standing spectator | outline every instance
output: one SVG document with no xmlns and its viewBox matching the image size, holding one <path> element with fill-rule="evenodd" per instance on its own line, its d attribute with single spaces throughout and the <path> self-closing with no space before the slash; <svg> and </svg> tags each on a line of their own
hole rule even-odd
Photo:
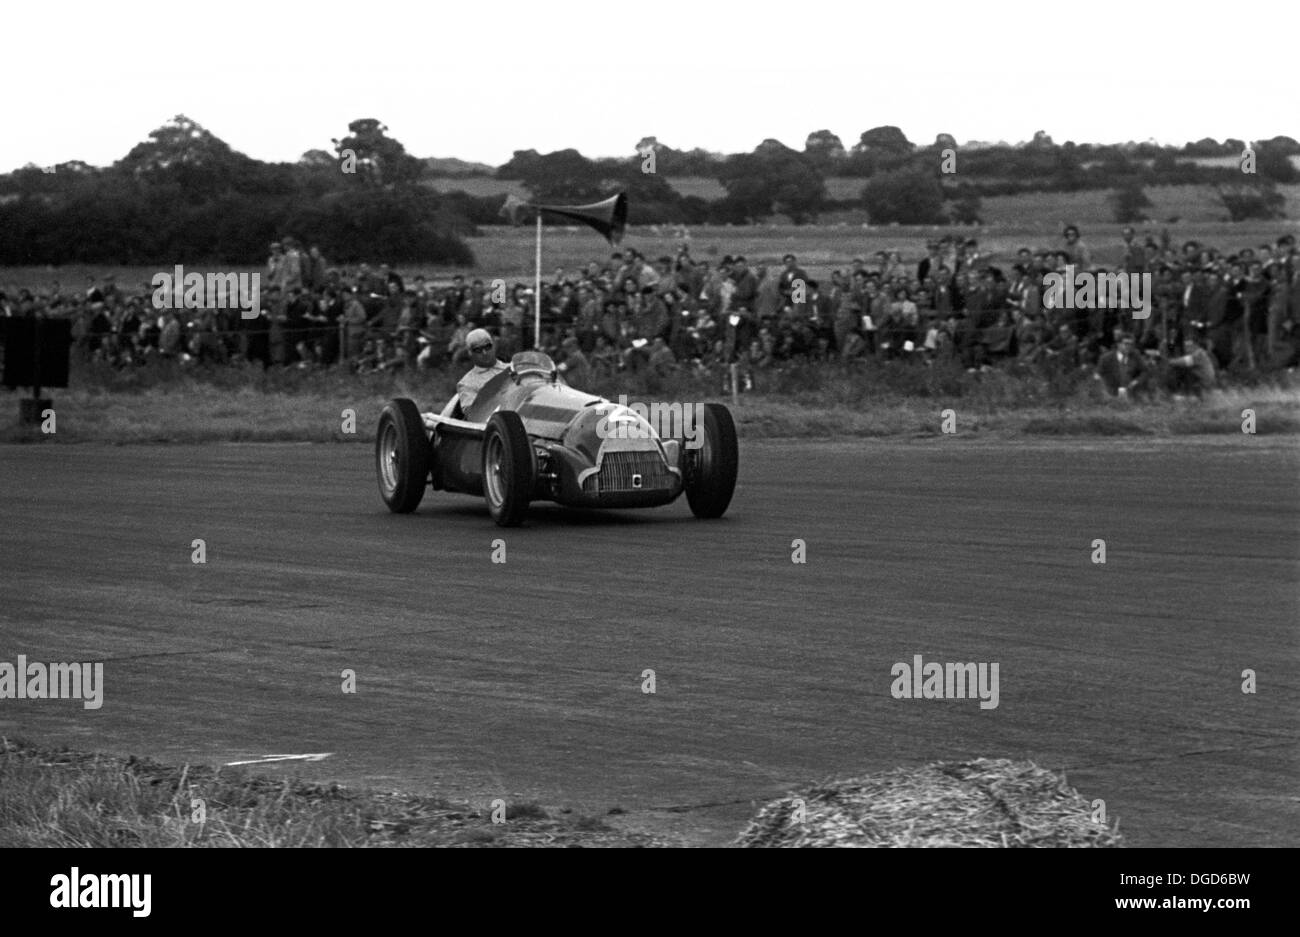
<svg viewBox="0 0 1300 937">
<path fill-rule="evenodd" d="M 313 305 L 300 286 L 290 289 L 285 305 L 284 364 L 292 364 L 300 361 L 307 362 L 313 358 L 310 340 L 312 323 L 309 317 L 313 312 Z"/>
<path fill-rule="evenodd" d="M 161 328 L 159 340 L 159 353 L 166 358 L 175 358 L 180 354 L 182 336 L 179 310 L 174 310 L 160 316 Z"/>
<path fill-rule="evenodd" d="M 345 350 L 346 356 L 350 359 L 356 359 L 361 355 L 365 340 L 366 322 L 367 317 L 365 309 L 355 288 L 346 291 L 343 312 Z"/>
<path fill-rule="evenodd" d="M 280 287 L 283 296 L 288 296 L 293 289 L 303 287 L 302 256 L 298 249 L 298 244 L 295 238 L 287 237 L 283 239 L 284 252 L 276 272 L 276 279 L 272 280 L 272 284 Z"/>
<path fill-rule="evenodd" d="M 1092 267 L 1091 251 L 1081 239 L 1078 227 L 1072 224 L 1065 227 L 1063 236 L 1064 244 L 1062 249 L 1066 254 L 1069 262 L 1075 266 L 1077 271 L 1090 271 Z"/>
<path fill-rule="evenodd" d="M 308 290 L 320 290 L 326 285 L 326 278 L 328 265 L 318 246 L 312 245 L 307 255 L 303 260 L 303 276 L 304 284 Z"/>
<path fill-rule="evenodd" d="M 1141 245 L 1137 244 L 1135 240 L 1135 229 L 1130 226 L 1125 226 L 1122 230 L 1122 238 L 1124 246 L 1124 253 L 1122 263 L 1123 270 L 1128 273 L 1140 273 L 1146 270 L 1146 253 Z"/>
<path fill-rule="evenodd" d="M 1291 284 L 1284 264 L 1276 263 L 1267 271 L 1268 283 L 1266 323 L 1266 333 L 1263 351 L 1263 357 L 1266 362 L 1272 362 L 1279 345 L 1283 324 L 1287 317 L 1291 302 Z"/>
<path fill-rule="evenodd" d="M 267 314 L 267 338 L 269 363 L 275 365 L 286 364 L 288 340 L 285 333 L 286 325 L 286 302 L 279 287 L 274 285 L 267 292 L 267 298 L 264 307 Z"/>
<path fill-rule="evenodd" d="M 282 245 L 279 241 L 270 243 L 268 259 L 266 265 L 265 281 L 268 286 L 279 283 L 280 270 L 284 257 Z"/>
<path fill-rule="evenodd" d="M 782 306 L 789 302 L 788 295 L 777 278 L 770 277 L 765 266 L 759 265 L 756 272 L 758 287 L 754 303 L 754 309 L 756 320 L 761 325 L 770 324 Z"/>
<path fill-rule="evenodd" d="M 797 283 L 807 284 L 808 276 L 804 270 L 798 266 L 797 259 L 794 254 L 785 254 L 783 259 L 784 268 L 779 277 L 778 282 L 780 294 L 784 304 L 797 304 L 791 297 Z"/>
<path fill-rule="evenodd" d="M 927 244 L 927 255 L 918 263 L 916 279 L 924 283 L 928 277 L 936 273 L 942 265 L 939 242 L 931 240 Z"/>
<path fill-rule="evenodd" d="M 755 310 L 758 294 L 759 282 L 757 276 L 749 268 L 745 257 L 739 255 L 734 259 L 731 277 L 735 285 L 735 289 L 732 294 L 730 306 L 733 311 L 743 311 L 752 314 Z"/>
</svg>

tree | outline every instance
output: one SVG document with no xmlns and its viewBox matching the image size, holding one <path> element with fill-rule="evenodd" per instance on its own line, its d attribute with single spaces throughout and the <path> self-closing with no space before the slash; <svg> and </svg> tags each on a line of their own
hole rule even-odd
<svg viewBox="0 0 1300 937">
<path fill-rule="evenodd" d="M 962 186 L 950 212 L 950 219 L 954 224 L 967 225 L 975 225 L 982 224 L 982 202 L 977 192 L 973 186 Z"/>
<path fill-rule="evenodd" d="M 751 154 L 738 154 L 728 159 L 719 172 L 719 178 L 728 193 L 721 210 L 725 214 L 738 214 L 751 221 L 756 221 L 775 213 L 787 214 L 796 225 L 813 220 L 825 201 L 825 185 L 821 173 L 806 157 L 773 139 L 764 140 Z"/>
<path fill-rule="evenodd" d="M 267 242 L 289 233 L 321 246 L 329 257 L 461 263 L 472 262 L 472 254 L 455 233 L 475 233 L 454 202 L 420 186 L 398 187 L 391 179 L 402 179 L 410 161 L 399 143 L 383 136 L 380 124 L 353 123 L 354 138 L 344 142 L 361 146 L 357 155 L 387 175 L 383 184 L 355 186 L 339 170 L 336 158 L 323 150 L 310 151 L 295 163 L 263 163 L 239 153 L 182 114 L 152 132 L 111 168 L 101 171 L 72 160 L 48 174 L 36 169 L 0 176 L 0 195 L 17 194 L 17 199 L 0 198 L 0 264 L 68 262 L 142 264 L 261 263 Z M 29 177 L 44 188 L 24 189 Z"/>
<path fill-rule="evenodd" d="M 1219 185 L 1216 190 L 1218 195 L 1228 212 L 1232 221 L 1255 219 L 1266 220 L 1285 217 L 1285 199 L 1266 179 L 1256 184 Z"/>
<path fill-rule="evenodd" d="M 1300 173 L 1285 150 L 1284 146 L 1269 142 L 1256 144 L 1256 171 L 1259 176 L 1281 184 L 1289 184 L 1300 180 Z"/>
<path fill-rule="evenodd" d="M 1207 137 L 1195 142 L 1188 142 L 1183 149 L 1183 155 L 1209 157 L 1223 155 L 1227 152 L 1219 142 L 1212 138 Z"/>
<path fill-rule="evenodd" d="M 201 201 L 241 187 L 257 161 L 241 154 L 197 123 L 184 115 L 178 115 L 148 134 L 148 139 L 134 146 L 125 157 L 114 165 L 114 169 L 148 185 L 173 187 L 184 195 L 187 202 Z"/>
<path fill-rule="evenodd" d="M 1026 149 L 1043 150 L 1050 150 L 1055 149 L 1055 144 L 1051 136 L 1045 130 L 1039 130 L 1034 133 L 1032 140 L 1026 144 Z"/>
<path fill-rule="evenodd" d="M 848 159 L 844 161 L 843 172 L 847 175 L 863 177 L 869 177 L 876 173 L 900 168 L 914 152 L 914 148 L 899 128 L 892 126 L 881 126 L 862 132 L 858 142 L 852 148 Z"/>
<path fill-rule="evenodd" d="M 498 178 L 515 178 L 522 182 L 536 201 L 547 203 L 577 203 L 593 201 L 601 197 L 600 177 L 601 171 L 597 164 L 583 156 L 578 150 L 570 148 L 539 156 L 535 151 L 516 151 L 513 159 L 498 171 Z M 502 177 L 503 170 L 510 174 Z"/>
<path fill-rule="evenodd" d="M 1140 182 L 1134 180 L 1126 183 L 1113 191 L 1109 197 L 1114 221 L 1121 224 L 1130 224 L 1144 221 L 1147 217 L 1146 212 L 1153 205 L 1146 195 Z"/>
<path fill-rule="evenodd" d="M 1300 142 L 1298 142 L 1292 137 L 1279 135 L 1266 141 L 1259 141 L 1258 146 L 1261 148 L 1268 147 L 1277 149 L 1287 155 L 1300 155 Z"/>
<path fill-rule="evenodd" d="M 831 171 L 835 164 L 843 160 L 846 155 L 846 150 L 840 138 L 828 130 L 818 130 L 809 134 L 805 142 L 804 155 L 806 159 L 824 173 Z"/>
<path fill-rule="evenodd" d="M 859 143 L 855 145 L 854 151 L 893 156 L 908 156 L 913 150 L 913 146 L 897 126 L 887 125 L 873 128 L 863 132 L 860 136 Z"/>
<path fill-rule="evenodd" d="M 514 151 L 511 159 L 496 169 L 495 178 L 510 180 L 521 180 L 540 158 L 540 154 L 534 149 Z"/>
<path fill-rule="evenodd" d="M 308 169 L 321 169 L 338 170 L 339 162 L 335 155 L 323 149 L 313 149 L 303 153 L 298 161 L 298 165 Z"/>
<path fill-rule="evenodd" d="M 419 159 L 407 153 L 403 145 L 394 138 L 387 136 L 387 127 L 374 118 L 361 118 L 348 124 L 349 135 L 341 139 L 332 139 L 340 166 L 347 159 L 355 158 L 356 173 L 345 174 L 350 178 L 369 184 L 403 187 L 418 181 L 423 171 L 423 164 Z"/>
<path fill-rule="evenodd" d="M 872 224 L 941 224 L 947 220 L 943 207 L 943 191 L 938 179 L 930 171 L 920 167 L 910 167 L 878 174 L 872 177 L 862 191 L 862 199 Z"/>
<path fill-rule="evenodd" d="M 1154 174 L 1161 175 L 1166 175 L 1174 172 L 1177 168 L 1177 162 L 1175 154 L 1172 150 L 1166 148 L 1161 150 L 1153 159 L 1151 169 Z"/>
</svg>

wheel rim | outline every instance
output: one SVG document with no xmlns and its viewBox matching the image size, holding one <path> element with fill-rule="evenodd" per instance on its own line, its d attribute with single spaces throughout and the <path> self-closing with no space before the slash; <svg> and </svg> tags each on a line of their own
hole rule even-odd
<svg viewBox="0 0 1300 937">
<path fill-rule="evenodd" d="M 384 491 L 392 493 L 398 485 L 399 466 L 398 437 L 396 426 L 391 421 L 386 423 L 381 436 L 379 465 Z"/>
<path fill-rule="evenodd" d="M 500 436 L 494 434 L 488 439 L 485 463 L 485 485 L 490 503 L 495 506 L 502 504 L 505 499 L 505 483 L 501 473 L 504 460 L 504 446 Z"/>
</svg>

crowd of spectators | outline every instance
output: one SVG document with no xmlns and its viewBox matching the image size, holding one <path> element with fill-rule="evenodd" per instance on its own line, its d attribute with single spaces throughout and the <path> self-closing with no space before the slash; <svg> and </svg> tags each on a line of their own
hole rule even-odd
<svg viewBox="0 0 1300 937">
<path fill-rule="evenodd" d="M 1120 308 L 1051 308 L 1044 302 L 1045 276 L 1056 271 L 1107 272 L 1071 225 L 1058 244 L 990 258 L 974 238 L 948 236 L 928 242 L 923 256 L 907 258 L 899 251 L 878 251 L 818 280 L 787 254 L 778 269 L 728 254 L 715 261 L 692 257 L 688 245 L 652 260 L 631 247 L 575 270 L 557 269 L 544 278 L 541 299 L 542 349 L 553 356 L 578 387 L 597 373 L 691 367 L 726 375 L 734 363 L 741 388 L 752 387 L 755 373 L 801 359 L 913 364 L 953 361 L 970 371 L 1005 365 L 1061 374 L 1091 370 L 1113 394 L 1164 386 L 1202 391 L 1224 372 L 1295 365 L 1300 313 L 1300 265 L 1294 235 L 1227 253 L 1194 240 L 1178 245 L 1124 228 L 1109 271 L 1152 275 L 1152 312 L 1143 320 Z M 456 277 L 445 283 L 405 276 L 385 265 L 347 269 L 330 265 L 317 249 L 288 238 L 270 246 L 258 318 L 244 321 L 238 309 L 155 310 L 149 284 L 136 293 L 119 288 L 112 277 L 88 283 L 84 295 L 0 293 L 0 316 L 37 312 L 71 316 L 78 353 L 127 366 L 156 357 L 205 362 L 248 359 L 269 367 L 346 367 L 360 371 L 468 366 L 467 333 L 478 326 L 493 332 L 501 358 L 532 346 L 535 298 L 530 284 Z"/>
</svg>

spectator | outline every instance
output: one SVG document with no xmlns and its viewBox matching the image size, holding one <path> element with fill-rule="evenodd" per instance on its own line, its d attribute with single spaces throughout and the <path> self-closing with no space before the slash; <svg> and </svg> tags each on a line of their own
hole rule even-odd
<svg viewBox="0 0 1300 937">
<path fill-rule="evenodd" d="M 271 281 L 272 285 L 279 286 L 283 295 L 288 296 L 292 290 L 303 286 L 302 261 L 302 256 L 298 248 L 298 243 L 293 237 L 285 237 L 283 241 L 284 251 L 276 270 L 276 276 Z"/>
<path fill-rule="evenodd" d="M 1063 237 L 1064 244 L 1063 250 L 1067 258 L 1067 263 L 1073 264 L 1077 271 L 1090 271 L 1092 267 L 1091 251 L 1081 239 L 1078 227 L 1074 225 L 1067 225 L 1064 230 Z"/>
<path fill-rule="evenodd" d="M 1098 362 L 1095 374 L 1110 395 L 1126 398 L 1140 387 L 1146 368 L 1141 356 L 1136 353 L 1134 338 L 1126 333 L 1115 348 L 1103 355 Z"/>
<path fill-rule="evenodd" d="M 1216 371 L 1212 357 L 1199 337 L 1194 333 L 1188 336 L 1185 346 L 1185 354 L 1179 357 L 1169 359 L 1168 363 L 1172 369 L 1170 389 L 1176 393 L 1189 393 L 1199 397 L 1214 386 L 1216 379 Z"/>
</svg>

